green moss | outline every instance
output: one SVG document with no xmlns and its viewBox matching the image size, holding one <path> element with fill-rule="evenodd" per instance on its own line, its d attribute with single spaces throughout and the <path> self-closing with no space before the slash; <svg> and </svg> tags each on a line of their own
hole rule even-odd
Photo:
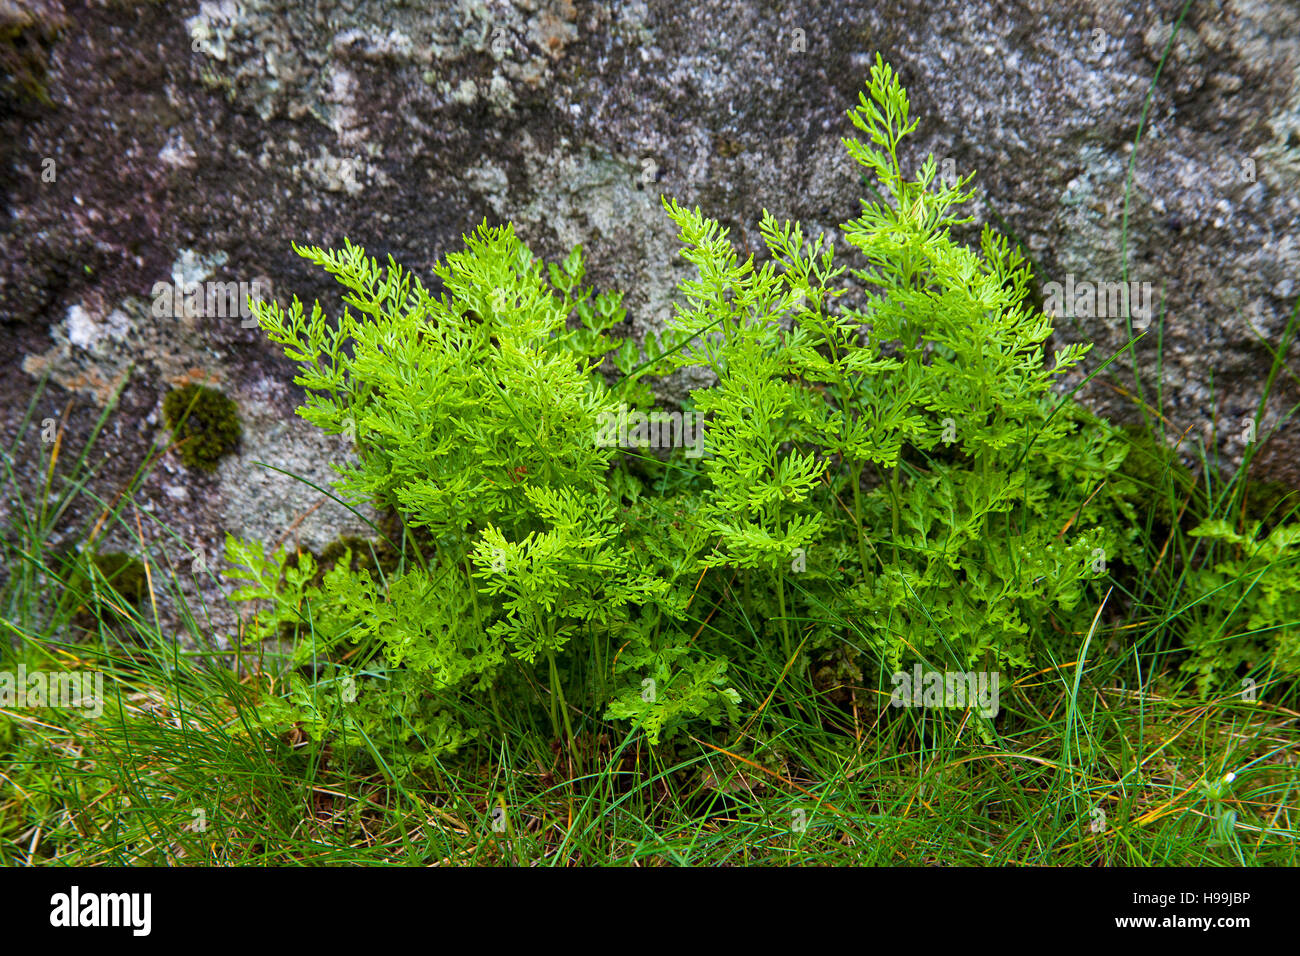
<svg viewBox="0 0 1300 956">
<path fill-rule="evenodd" d="M 143 599 L 148 594 L 148 577 L 143 563 L 138 559 L 128 554 L 119 552 L 93 554 L 90 560 L 103 578 L 124 598 L 134 603 Z"/>
<path fill-rule="evenodd" d="M 0 4 L 0 94 L 34 101 L 53 106 L 46 87 L 46 70 L 49 49 L 69 23 L 60 6 L 53 4 L 23 2 L 19 3 Z"/>
<path fill-rule="evenodd" d="M 1202 489 L 1194 474 L 1180 462 L 1175 451 L 1160 443 L 1150 432 L 1140 425 L 1127 425 L 1122 427 L 1130 441 L 1130 451 L 1120 471 L 1137 484 L 1145 500 L 1151 501 L 1158 521 L 1168 528 L 1185 501 L 1191 500 L 1183 514 L 1185 522 L 1197 523 L 1209 515 Z M 1248 521 L 1262 521 L 1265 532 L 1280 523 L 1295 509 L 1300 508 L 1300 492 L 1284 483 L 1268 481 L 1247 481 L 1245 489 L 1246 501 L 1245 516 Z M 1172 504 L 1167 490 L 1171 482 L 1178 498 Z M 1240 497 L 1236 497 L 1231 513 L 1240 514 Z"/>
<path fill-rule="evenodd" d="M 67 589 L 74 602 L 73 624 L 85 630 L 95 630 L 98 623 L 107 623 L 120 617 L 112 605 L 119 599 L 137 606 L 149 595 L 149 580 L 143 563 L 133 556 L 122 552 L 105 552 L 86 555 L 73 553 L 69 557 L 70 566 L 65 578 Z M 92 583 L 92 568 L 96 581 Z"/>
<path fill-rule="evenodd" d="M 237 448 L 242 437 L 237 405 L 216 389 L 192 384 L 172 391 L 165 397 L 163 405 L 164 416 L 178 443 L 182 461 L 189 467 L 210 471 L 215 469 L 220 459 Z"/>
<path fill-rule="evenodd" d="M 1246 516 L 1252 521 L 1261 521 L 1266 531 L 1287 520 L 1300 520 L 1292 512 L 1300 508 L 1300 492 L 1284 483 L 1270 481 L 1248 482 L 1246 493 Z"/>
<path fill-rule="evenodd" d="M 401 556 L 383 539 L 372 540 L 356 536 L 341 536 L 318 553 L 311 552 L 317 569 L 311 584 L 320 588 L 326 572 L 332 568 L 350 551 L 351 555 L 349 566 L 354 571 L 367 570 L 375 579 L 383 579 L 393 574 L 399 566 Z M 302 552 L 287 555 L 284 564 L 285 570 L 298 567 Z"/>
<path fill-rule="evenodd" d="M 1184 502 L 1191 499 L 1185 515 L 1193 520 L 1199 520 L 1205 515 L 1197 481 L 1193 474 L 1182 464 L 1174 450 L 1164 445 L 1143 425 L 1126 425 L 1121 428 L 1130 440 L 1130 450 L 1121 468 L 1122 474 L 1137 484 L 1142 496 L 1152 503 L 1157 521 L 1167 527 L 1172 526 Z M 1172 503 L 1168 492 L 1171 482 L 1178 500 Z"/>
<path fill-rule="evenodd" d="M 369 570 L 375 577 L 390 575 L 396 571 L 399 561 L 399 555 L 386 541 L 380 540 L 372 542 L 363 538 L 352 536 L 343 536 L 331 543 L 320 553 L 319 562 L 323 568 L 333 567 L 350 548 L 351 554 L 351 567 L 354 571 L 364 569 Z"/>
</svg>

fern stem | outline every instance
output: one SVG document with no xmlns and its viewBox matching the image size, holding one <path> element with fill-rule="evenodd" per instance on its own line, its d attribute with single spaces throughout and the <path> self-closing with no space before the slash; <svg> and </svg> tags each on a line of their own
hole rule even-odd
<svg viewBox="0 0 1300 956">
<path fill-rule="evenodd" d="M 787 616 L 784 583 L 784 570 L 778 570 L 777 579 L 777 592 L 782 631 L 782 645 L 786 663 L 790 662 L 791 654 L 791 645 L 789 631 L 789 622 Z"/>
<path fill-rule="evenodd" d="M 866 547 L 862 515 L 861 482 L 863 467 L 862 463 L 856 463 L 852 468 L 855 524 L 857 529 L 857 543 L 862 575 L 865 576 L 867 569 Z"/>
<path fill-rule="evenodd" d="M 554 652 L 548 648 L 547 655 L 549 665 L 551 686 L 551 719 L 558 738 L 560 736 L 555 714 L 557 700 L 562 717 L 569 748 L 570 755 L 574 755 L 574 736 L 567 706 L 559 679 Z"/>
<path fill-rule="evenodd" d="M 469 586 L 473 610 L 476 635 L 484 632 L 478 600 L 478 589 L 473 579 L 469 556 L 467 552 L 463 557 L 463 565 Z M 488 687 L 490 700 L 498 730 L 503 738 L 507 736 L 503 719 L 500 711 L 497 697 L 495 691 L 495 677 Z"/>
<path fill-rule="evenodd" d="M 892 525 L 892 545 L 895 564 L 898 562 L 899 551 L 897 543 L 900 531 L 900 519 L 901 491 L 899 475 L 901 463 L 896 465 L 892 470 L 890 487 L 892 503 L 891 513 Z"/>
</svg>

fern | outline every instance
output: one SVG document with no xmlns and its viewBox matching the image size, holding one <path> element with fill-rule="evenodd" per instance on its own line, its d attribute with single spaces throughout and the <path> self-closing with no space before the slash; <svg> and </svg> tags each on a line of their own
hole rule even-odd
<svg viewBox="0 0 1300 956">
<path fill-rule="evenodd" d="M 436 297 L 391 259 L 384 266 L 348 242 L 341 251 L 294 248 L 341 283 L 343 312 L 332 322 L 317 305 L 258 303 L 260 326 L 297 363 L 306 420 L 355 441 L 355 462 L 339 467 L 342 492 L 397 514 L 403 537 L 403 565 L 379 579 L 343 560 L 325 573 L 233 540 L 228 549 L 246 586 L 235 597 L 263 602 L 251 638 L 292 631 L 302 661 L 335 662 L 344 643 L 354 648 L 347 665 L 364 687 L 355 704 L 322 710 L 296 689 L 287 699 L 320 739 L 386 741 L 406 768 L 482 735 L 500 713 L 498 698 L 547 710 L 555 736 L 574 739 L 573 715 L 631 722 L 654 744 L 694 722 L 738 722 L 744 673 L 766 701 L 786 682 L 809 684 L 816 674 L 884 674 L 912 661 L 974 667 L 1034 668 L 1068 653 L 1109 561 L 1142 559 L 1132 528 L 1134 487 L 1119 475 L 1127 445 L 1113 429 L 1053 394 L 1053 383 L 1088 351 L 1075 344 L 1042 361 L 1050 318 L 1026 305 L 1030 270 L 1016 249 L 986 227 L 976 249 L 952 238 L 971 181 L 940 183 L 932 156 L 909 178 L 899 151 L 916 124 L 895 73 L 878 58 L 851 120 L 863 137 L 843 141 L 880 186 L 836 240 L 763 213 L 760 230 L 768 255 L 741 260 L 723 227 L 701 211 L 663 200 L 691 268 L 666 328 L 639 347 L 612 334 L 625 316 L 618 293 L 590 293 L 580 246 L 558 263 L 542 264 L 507 226 L 480 228 L 433 270 L 444 291 Z M 706 456 L 615 447 L 601 438 L 610 415 L 643 411 L 654 399 L 648 381 L 687 368 L 698 373 L 687 410 L 706 416 Z"/>
</svg>

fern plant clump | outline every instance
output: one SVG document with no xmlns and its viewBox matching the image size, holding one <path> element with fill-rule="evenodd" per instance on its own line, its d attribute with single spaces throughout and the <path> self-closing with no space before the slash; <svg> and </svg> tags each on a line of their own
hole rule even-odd
<svg viewBox="0 0 1300 956">
<path fill-rule="evenodd" d="M 319 305 L 254 303 L 262 330 L 297 364 L 306 420 L 351 442 L 356 459 L 340 468 L 339 493 L 400 516 L 399 565 L 390 573 L 340 560 L 328 571 L 234 538 L 227 544 L 240 599 L 262 602 L 250 640 L 289 632 L 296 641 L 294 688 L 273 713 L 347 745 L 379 748 L 408 770 L 499 726 L 503 707 L 541 706 L 558 738 L 575 739 L 574 718 L 629 721 L 654 743 L 693 722 L 737 723 L 740 703 L 779 694 L 782 683 L 812 687 L 827 668 L 880 688 L 903 666 L 1028 669 L 1074 653 L 1108 561 L 1136 560 L 1129 486 L 1117 475 L 1127 447 L 1116 431 L 1054 394 L 1052 383 L 1080 362 L 1087 347 L 1071 345 L 1043 364 L 1049 317 L 1026 305 L 1030 269 L 1010 242 L 986 228 L 976 250 L 952 238 L 970 181 L 941 183 L 932 156 L 911 179 L 899 163 L 900 144 L 917 127 L 895 73 L 878 58 L 851 120 L 863 137 L 844 140 L 848 153 L 874 176 L 879 190 L 841 230 L 850 252 L 764 212 L 765 261 L 742 260 L 715 219 L 664 199 L 693 270 L 667 327 L 640 347 L 611 334 L 624 317 L 620 295 L 587 288 L 582 248 L 544 267 L 509 226 L 481 227 L 433 270 L 443 289 L 436 295 L 391 258 L 383 265 L 348 241 L 341 250 L 294 248 L 341 283 L 343 311 L 331 321 Z M 705 456 L 680 446 L 664 456 L 603 441 L 611 415 L 645 416 L 654 399 L 648 382 L 686 367 L 706 371 L 710 384 L 692 391 L 687 410 L 705 418 Z"/>
</svg>

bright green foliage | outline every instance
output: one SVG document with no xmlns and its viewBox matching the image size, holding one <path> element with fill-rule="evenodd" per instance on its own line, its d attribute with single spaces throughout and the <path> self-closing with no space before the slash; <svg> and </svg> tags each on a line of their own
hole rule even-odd
<svg viewBox="0 0 1300 956">
<path fill-rule="evenodd" d="M 843 227 L 848 241 L 864 254 L 869 267 L 852 273 L 868 285 L 867 310 L 845 312 L 872 327 L 860 357 L 849 352 L 842 365 L 856 380 L 855 399 L 886 412 L 877 428 L 889 437 L 861 455 L 881 470 L 882 485 L 860 511 L 864 524 L 891 528 L 879 574 L 852 589 L 849 601 L 880 627 L 870 638 L 882 647 L 892 665 L 925 647 L 958 664 L 1027 666 L 1040 655 L 1052 612 L 1075 609 L 1085 581 L 1104 574 L 1104 558 L 1114 557 L 1121 544 L 1104 494 L 1084 504 L 1122 460 L 1126 449 L 1103 428 L 1054 411 L 1059 402 L 1050 392 L 1051 379 L 1077 364 L 1089 347 L 1072 344 L 1044 368 L 1040 348 L 1052 330 L 1047 316 L 1024 307 L 1031 271 L 1005 239 L 984 228 L 979 253 L 953 242 L 948 231 L 960 222 L 949 211 L 970 197 L 964 185 L 938 183 L 932 157 L 911 181 L 897 162 L 898 141 L 914 129 L 905 95 L 889 67 L 877 61 L 869 91 L 851 117 L 869 141 L 845 140 L 851 155 L 878 175 L 887 201 L 862 201 L 863 216 Z M 911 445 L 915 469 L 894 450 Z M 943 444 L 951 454 L 930 457 Z"/>
<path fill-rule="evenodd" d="M 761 230 L 771 258 L 741 261 L 717 221 L 665 199 L 694 271 L 665 331 L 638 347 L 608 335 L 623 316 L 619 297 L 586 290 L 581 249 L 545 269 L 508 227 L 481 228 L 433 270 L 445 291 L 437 297 L 390 259 L 385 267 L 348 242 L 342 251 L 296 250 L 340 281 L 345 309 L 333 324 L 318 306 L 258 304 L 260 325 L 298 363 L 306 419 L 355 443 L 356 462 L 341 468 L 344 493 L 399 512 L 407 529 L 397 570 L 378 578 L 342 559 L 315 584 L 316 565 L 232 540 L 227 550 L 245 587 L 235 597 L 266 602 L 250 637 L 296 634 L 296 665 L 312 664 L 318 679 L 278 703 L 316 734 L 411 756 L 456 747 L 490 725 L 501 704 L 548 707 L 554 732 L 572 736 L 572 714 L 636 721 L 652 742 L 691 721 L 736 722 L 743 699 L 772 693 L 779 675 L 806 682 L 812 671 L 880 675 L 912 661 L 964 668 L 1032 667 L 1074 652 L 1108 560 L 1133 558 L 1129 482 L 1115 476 L 1127 446 L 1109 427 L 1052 394 L 1052 380 L 1078 363 L 1087 348 L 1071 345 L 1043 367 L 1048 317 L 1024 305 L 1030 271 L 1007 241 L 986 229 L 976 251 L 950 237 L 967 183 L 939 184 L 932 157 L 911 180 L 899 166 L 898 143 L 916 127 L 894 73 L 879 60 L 852 120 L 867 140 L 845 140 L 851 156 L 874 173 L 882 190 L 843 231 L 855 259 L 837 266 L 834 242 L 764 213 Z M 644 379 L 692 366 L 708 371 L 712 384 L 694 391 L 687 409 L 707 416 L 707 457 L 613 449 L 599 439 L 608 418 L 653 399 Z M 352 643 L 348 666 L 362 690 L 354 704 L 320 709 L 321 665 Z M 776 670 L 742 694 L 736 675 Z M 596 369 L 607 356 L 621 376 L 611 385 Z M 381 731 L 383 705 L 404 729 Z"/>
<path fill-rule="evenodd" d="M 1217 519 L 1204 522 L 1189 534 L 1215 543 L 1230 555 L 1194 572 L 1188 589 L 1201 607 L 1184 640 L 1192 654 L 1182 667 L 1195 673 L 1202 693 L 1225 685 L 1236 691 L 1237 669 L 1246 664 L 1258 684 L 1273 677 L 1300 678 L 1300 523 L 1279 524 L 1264 538 L 1259 522 L 1242 534 L 1226 521 Z"/>
<path fill-rule="evenodd" d="M 490 690 L 508 654 L 524 666 L 546 663 L 537 680 L 553 687 L 558 680 L 556 658 L 575 637 L 636 646 L 612 671 L 625 672 L 628 661 L 657 660 L 657 635 L 642 617 L 646 608 L 660 616 L 680 611 L 685 599 L 666 575 L 629 547 L 607 479 L 616 449 L 595 444 L 600 418 L 618 407 L 604 380 L 594 373 L 594 360 L 616 344 L 605 333 L 622 315 L 618 295 L 595 296 L 580 286 L 584 271 L 580 248 L 547 274 L 509 228 L 482 228 L 435 270 L 447 293 L 437 299 L 391 260 L 386 269 L 351 244 L 338 254 L 303 248 L 298 252 L 333 273 L 348 291 L 338 327 L 330 328 L 317 304 L 308 319 L 297 299 L 287 311 L 272 303 L 258 308 L 262 326 L 301 365 L 297 382 L 309 390 L 304 418 L 355 441 L 358 461 L 341 469 L 343 491 L 399 511 L 410 528 L 426 528 L 434 536 L 436 554 L 418 554 L 384 582 L 339 562 L 318 588 L 307 585 L 316 571 L 309 558 L 283 573 L 284 555 L 265 557 L 257 547 L 233 540 L 228 547 L 239 578 L 252 583 L 234 596 L 273 602 L 250 635 L 258 639 L 278 632 L 286 621 L 310 627 L 314 655 L 344 637 L 380 654 L 387 667 L 415 674 L 423 692 L 445 696 Z M 670 679 L 658 707 L 702 707 L 698 668 L 681 691 L 692 703 L 682 705 Z M 724 701 L 725 688 L 713 687 L 717 667 L 704 682 L 712 696 Z M 667 654 L 685 672 L 691 660 Z"/>
<path fill-rule="evenodd" d="M 319 568 L 310 553 L 289 562 L 283 547 L 268 557 L 262 548 L 228 535 L 226 556 L 233 568 L 226 574 L 245 583 L 231 595 L 234 600 L 267 602 L 246 633 L 247 640 L 258 641 L 289 635 L 294 638 L 290 659 L 289 692 L 282 698 L 268 698 L 260 712 L 265 723 L 280 734 L 297 725 L 315 740 L 329 739 L 344 753 L 367 759 L 378 752 L 385 764 L 404 773 L 429 765 L 432 759 L 473 739 L 430 693 L 469 684 L 500 663 L 500 655 L 471 655 L 444 628 L 466 607 L 446 607 L 429 580 L 415 573 L 389 579 L 388 600 L 380 600 L 368 570 L 353 571 L 350 548 L 314 583 Z M 347 643 L 362 645 L 361 665 L 336 663 Z M 312 671 L 316 678 L 308 683 L 299 671 Z"/>
<path fill-rule="evenodd" d="M 512 529 L 533 521 L 525 490 L 534 486 L 600 490 L 613 452 L 584 440 L 610 402 L 593 388 L 584 355 L 618 314 L 607 295 L 599 297 L 582 336 L 566 332 L 565 320 L 587 296 L 557 295 L 543 279 L 540 266 L 508 227 L 482 230 L 434 271 L 448 292 L 439 300 L 391 259 L 386 270 L 350 243 L 339 253 L 297 248 L 299 254 L 329 271 L 345 288 L 347 309 L 332 329 L 316 304 L 308 320 L 296 299 L 287 314 L 275 304 L 258 310 L 265 330 L 301 366 L 296 381 L 310 392 L 302 416 L 330 432 L 355 440 L 362 461 L 345 471 L 344 491 L 399 509 L 413 524 L 458 539 L 475 518 L 487 517 L 505 522 Z M 582 257 L 577 249 L 566 263 L 567 288 L 582 277 Z"/>
<path fill-rule="evenodd" d="M 717 456 L 704 467 L 714 485 L 703 515 L 723 544 L 708 561 L 773 570 L 820 541 L 831 522 L 846 523 L 835 505 L 852 500 L 848 538 L 856 545 L 859 572 L 837 603 L 845 617 L 865 622 L 865 637 L 894 669 L 907 656 L 964 666 L 1029 665 L 1039 651 L 1053 610 L 1071 612 L 1085 587 L 1125 545 L 1112 511 L 1113 490 L 1089 498 L 1123 459 L 1126 448 L 1109 430 L 1051 396 L 1051 379 L 1077 364 L 1087 347 L 1069 346 L 1044 369 L 1040 349 L 1051 330 L 1048 318 L 1023 306 L 1030 271 L 1006 240 L 985 229 L 979 253 L 952 241 L 950 208 L 970 198 L 961 185 L 940 185 L 932 157 L 910 181 L 898 165 L 898 141 L 913 129 L 906 98 L 890 68 L 879 61 L 852 120 L 869 141 L 845 140 L 850 154 L 880 180 L 885 201 L 862 201 L 862 217 L 843 226 L 847 241 L 862 253 L 868 267 L 851 271 L 864 285 L 865 308 L 832 309 L 837 275 L 830 240 L 805 241 L 800 228 L 764 215 L 762 233 L 773 258 L 761 268 L 739 263 L 723 232 L 698 213 L 667 204 L 701 278 L 683 286 L 689 305 L 679 309 L 672 329 L 691 343 L 675 361 L 710 367 L 720 384 L 694 396 L 697 406 L 714 412 L 710 442 Z M 875 490 L 862 495 L 865 470 L 879 477 Z M 779 604 L 784 607 L 784 571 L 774 575 Z M 813 495 L 820 482 L 832 493 Z"/>
</svg>

